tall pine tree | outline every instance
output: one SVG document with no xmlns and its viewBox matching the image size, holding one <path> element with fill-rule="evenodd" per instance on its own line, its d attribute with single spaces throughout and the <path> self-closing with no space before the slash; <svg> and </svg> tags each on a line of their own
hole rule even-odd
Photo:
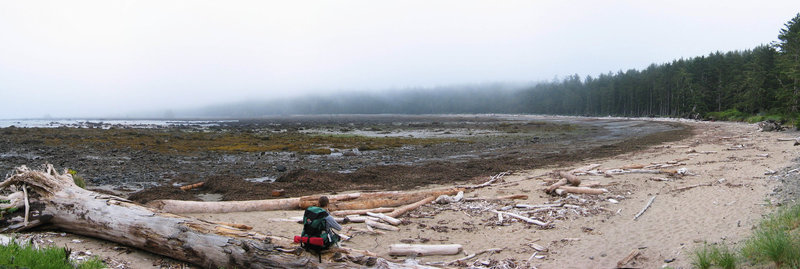
<svg viewBox="0 0 800 269">
<path fill-rule="evenodd" d="M 788 102 L 786 104 L 790 113 L 796 113 L 800 107 L 800 16 L 800 12 L 796 16 L 785 24 L 785 28 L 780 31 L 778 38 L 780 41 L 775 45 L 779 50 L 778 65 L 780 72 L 781 93 L 780 97 Z"/>
</svg>

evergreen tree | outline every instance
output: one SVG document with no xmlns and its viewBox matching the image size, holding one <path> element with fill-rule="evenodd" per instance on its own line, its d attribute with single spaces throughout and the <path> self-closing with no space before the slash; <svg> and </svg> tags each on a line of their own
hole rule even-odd
<svg viewBox="0 0 800 269">
<path fill-rule="evenodd" d="M 779 50 L 778 65 L 780 72 L 779 80 L 782 89 L 780 97 L 785 98 L 788 102 L 788 108 L 790 113 L 794 113 L 798 112 L 798 105 L 800 101 L 800 12 L 796 16 L 785 24 L 785 28 L 781 30 L 778 37 L 779 41 L 776 46 Z"/>
</svg>

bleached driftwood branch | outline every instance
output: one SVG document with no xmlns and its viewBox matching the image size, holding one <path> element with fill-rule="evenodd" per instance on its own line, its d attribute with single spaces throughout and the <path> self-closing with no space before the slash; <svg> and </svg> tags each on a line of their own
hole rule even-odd
<svg viewBox="0 0 800 269">
<path fill-rule="evenodd" d="M 652 204 L 654 201 L 656 197 L 657 196 L 653 196 L 645 206 L 639 213 L 637 213 L 633 219 L 633 220 L 637 220 Z"/>
</svg>

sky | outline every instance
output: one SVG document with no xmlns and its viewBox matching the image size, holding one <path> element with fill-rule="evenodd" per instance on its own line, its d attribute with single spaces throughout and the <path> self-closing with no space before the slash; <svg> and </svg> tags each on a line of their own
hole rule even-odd
<svg viewBox="0 0 800 269">
<path fill-rule="evenodd" d="M 344 92 L 381 90 L 499 82 L 522 83 L 551 80 L 577 74 L 584 76 L 619 71 L 722 51 L 749 49 L 775 41 L 783 24 L 800 12 L 800 1 L 599 1 L 475 1 L 471 0 L 335 1 L 212 1 L 126 0 L 70 1 L 0 1 L 0 119 L 55 117 L 127 117 L 142 111 L 178 110 L 222 103 Z"/>
</svg>

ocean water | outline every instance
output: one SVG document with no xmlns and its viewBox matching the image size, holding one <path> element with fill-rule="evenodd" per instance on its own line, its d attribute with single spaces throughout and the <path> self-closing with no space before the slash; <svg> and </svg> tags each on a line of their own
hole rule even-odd
<svg viewBox="0 0 800 269">
<path fill-rule="evenodd" d="M 159 128 L 175 126 L 193 126 L 204 127 L 217 126 L 221 123 L 226 122 L 236 122 L 239 120 L 126 120 L 86 119 L 0 119 L 0 128 L 4 128 L 13 126 L 23 128 L 56 128 L 60 127 L 83 128 L 100 128 L 107 129 L 115 126 L 122 127 L 147 128 Z"/>
</svg>

